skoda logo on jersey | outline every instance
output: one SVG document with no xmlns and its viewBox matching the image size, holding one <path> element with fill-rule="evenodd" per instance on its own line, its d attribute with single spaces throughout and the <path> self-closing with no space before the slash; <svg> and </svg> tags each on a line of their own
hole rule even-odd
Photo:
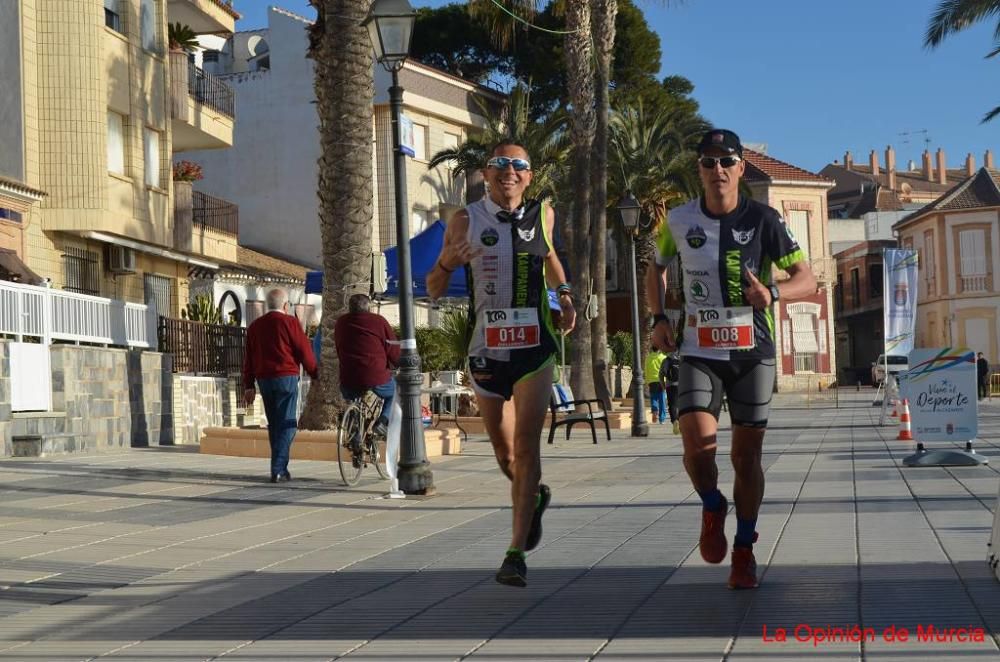
<svg viewBox="0 0 1000 662">
<path fill-rule="evenodd" d="M 532 241 L 535 236 L 535 228 L 533 227 L 526 230 L 519 228 L 517 230 L 518 234 L 523 241 L 528 242 Z"/>
<path fill-rule="evenodd" d="M 700 226 L 696 225 L 689 229 L 685 237 L 688 244 L 691 248 L 698 249 L 702 247 L 707 242 L 707 236 L 704 230 Z"/>
<path fill-rule="evenodd" d="M 747 245 L 753 239 L 756 228 L 751 228 L 748 230 L 738 230 L 734 228 L 732 232 L 734 240 L 740 245 Z"/>
<path fill-rule="evenodd" d="M 701 270 L 697 270 L 685 269 L 685 273 L 689 276 L 696 277 L 700 276 L 702 277 L 706 277 L 709 275 L 708 271 Z"/>
<path fill-rule="evenodd" d="M 499 240 L 499 234 L 494 228 L 485 228 L 479 237 L 482 244 L 488 247 L 491 247 L 497 244 Z"/>
<path fill-rule="evenodd" d="M 709 296 L 709 288 L 702 280 L 693 280 L 689 288 L 692 300 L 699 303 L 707 300 Z"/>
</svg>

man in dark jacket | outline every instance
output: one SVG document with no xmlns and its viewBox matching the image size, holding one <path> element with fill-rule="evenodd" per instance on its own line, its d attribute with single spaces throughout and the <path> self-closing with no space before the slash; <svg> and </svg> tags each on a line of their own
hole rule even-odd
<svg viewBox="0 0 1000 662">
<path fill-rule="evenodd" d="M 369 311 L 370 298 L 363 294 L 355 294 L 349 300 L 349 312 L 336 321 L 334 332 L 335 345 L 340 364 L 340 378 L 341 392 L 344 398 L 350 400 L 362 397 L 367 390 L 371 390 L 383 400 L 381 414 L 374 429 L 376 434 L 385 435 L 394 394 L 394 383 L 390 369 L 398 364 L 400 351 L 395 334 L 385 318 Z"/>
<path fill-rule="evenodd" d="M 982 352 L 979 352 L 977 361 L 978 391 L 979 400 L 986 398 L 989 394 L 989 381 L 990 365 Z"/>
<path fill-rule="evenodd" d="M 287 314 L 288 301 L 286 291 L 276 288 L 267 293 L 267 313 L 253 322 L 247 330 L 247 335 L 243 370 L 244 400 L 248 406 L 253 403 L 256 394 L 254 382 L 259 386 L 268 423 L 268 433 L 271 451 L 271 483 L 282 482 L 291 479 L 288 467 L 290 448 L 297 429 L 297 407 L 300 364 L 313 379 L 318 379 L 318 369 L 309 341 L 296 318 Z"/>
</svg>

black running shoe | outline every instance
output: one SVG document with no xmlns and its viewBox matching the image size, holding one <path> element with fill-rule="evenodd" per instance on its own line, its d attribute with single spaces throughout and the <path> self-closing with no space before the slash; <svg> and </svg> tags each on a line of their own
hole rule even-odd
<svg viewBox="0 0 1000 662">
<path fill-rule="evenodd" d="M 551 500 L 551 490 L 546 484 L 539 484 L 539 498 L 537 502 L 532 521 L 525 545 L 525 551 L 530 551 L 536 548 L 542 537 L 542 517 Z"/>
<path fill-rule="evenodd" d="M 505 585 L 519 587 L 526 587 L 527 584 L 526 579 L 527 572 L 526 563 L 523 555 L 515 553 L 508 553 L 501 565 L 495 576 L 497 582 Z"/>
</svg>

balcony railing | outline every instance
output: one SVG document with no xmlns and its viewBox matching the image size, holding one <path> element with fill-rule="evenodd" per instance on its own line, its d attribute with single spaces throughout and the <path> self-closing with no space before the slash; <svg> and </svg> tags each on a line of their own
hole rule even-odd
<svg viewBox="0 0 1000 662">
<path fill-rule="evenodd" d="M 156 346 L 156 327 L 155 312 L 144 305 L 36 286 L 0 281 L 0 333 L 15 336 L 20 342 L 24 337 L 37 338 L 46 345 L 56 340 L 145 348 Z"/>
<path fill-rule="evenodd" d="M 233 236 L 238 236 L 238 206 L 228 201 L 208 195 L 198 191 L 193 191 L 192 198 L 193 224 L 202 228 Z"/>
<path fill-rule="evenodd" d="M 960 292 L 965 293 L 986 292 L 988 289 L 989 274 L 977 274 L 975 275 L 965 275 L 959 276 Z"/>
<path fill-rule="evenodd" d="M 231 118 L 235 118 L 234 101 L 234 94 L 231 88 L 218 78 L 206 72 L 193 64 L 188 63 L 188 92 L 197 101 Z"/>
</svg>

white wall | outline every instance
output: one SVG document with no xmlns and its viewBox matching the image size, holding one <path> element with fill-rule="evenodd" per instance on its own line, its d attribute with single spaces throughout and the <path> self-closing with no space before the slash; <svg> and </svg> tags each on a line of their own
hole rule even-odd
<svg viewBox="0 0 1000 662">
<path fill-rule="evenodd" d="M 269 14 L 269 30 L 254 33 L 265 35 L 270 49 L 270 71 L 237 73 L 222 78 L 236 93 L 236 116 L 233 147 L 229 149 L 186 153 L 184 157 L 203 164 L 205 179 L 196 185 L 198 189 L 234 202 L 240 206 L 240 244 L 314 268 L 321 268 L 321 243 L 318 219 L 316 163 L 319 157 L 318 119 L 313 101 L 313 63 L 305 57 L 308 44 L 305 22 L 272 10 Z"/>
<path fill-rule="evenodd" d="M 828 238 L 830 246 L 830 255 L 834 255 L 861 242 L 865 241 L 865 221 L 861 219 L 831 219 L 828 224 Z"/>
</svg>

